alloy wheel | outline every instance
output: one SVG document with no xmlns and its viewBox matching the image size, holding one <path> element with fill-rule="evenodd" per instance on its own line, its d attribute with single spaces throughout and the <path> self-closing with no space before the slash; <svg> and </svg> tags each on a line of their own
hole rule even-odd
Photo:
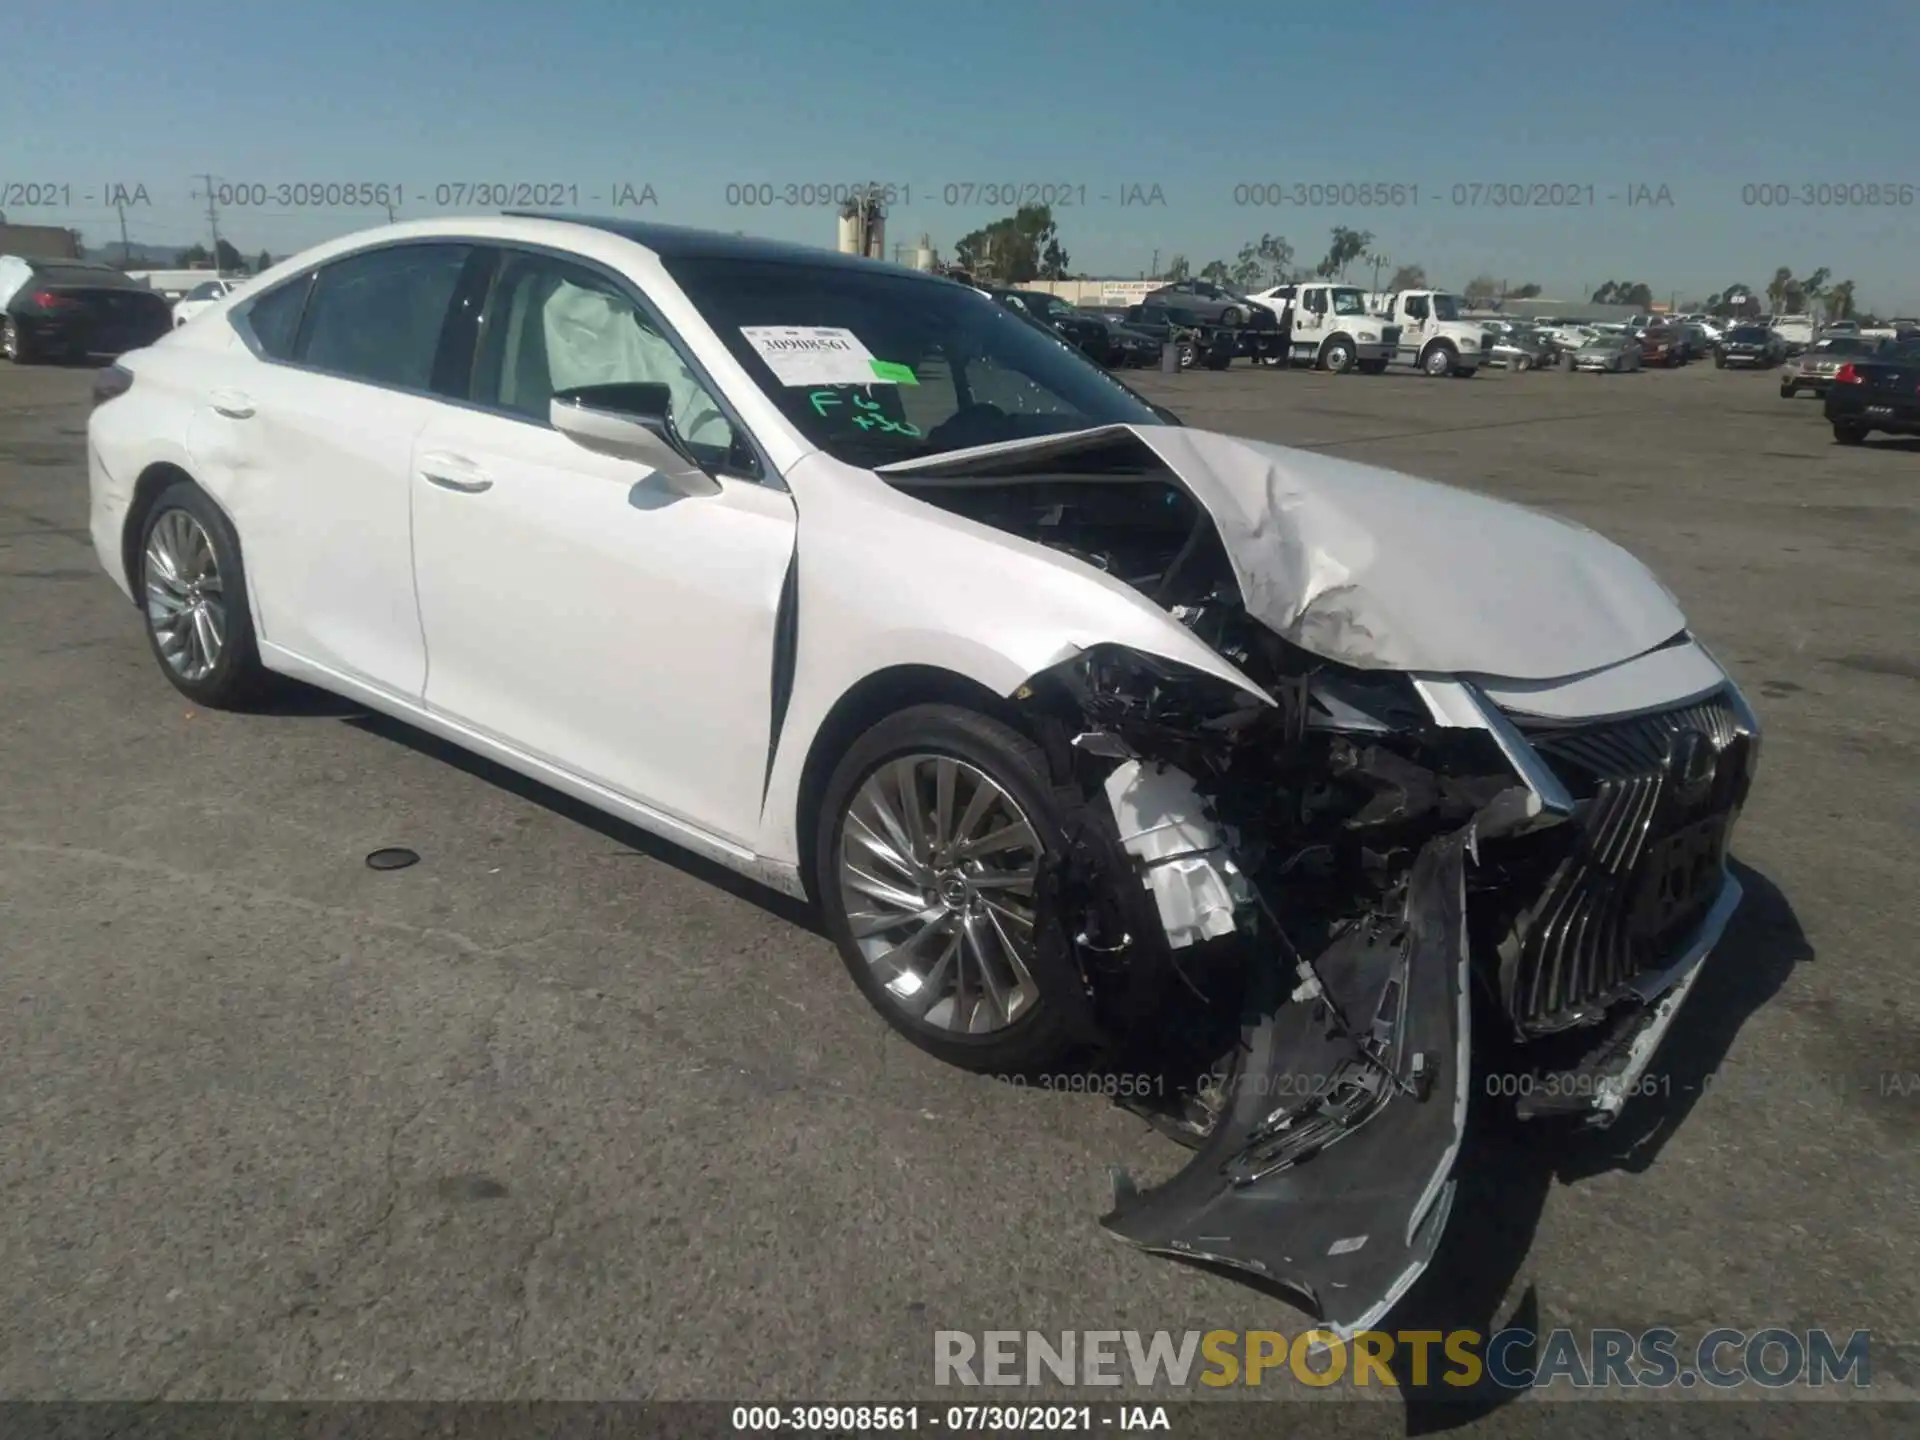
<svg viewBox="0 0 1920 1440">
<path fill-rule="evenodd" d="M 218 666 L 229 634 L 223 582 L 210 538 L 200 522 L 183 509 L 169 509 L 159 516 L 150 533 L 145 553 L 146 608 L 150 627 L 163 658 L 181 678 L 194 682 L 206 678 Z"/>
<path fill-rule="evenodd" d="M 980 1035 L 1004 1029 L 1031 1012 L 1041 994 L 1032 974 L 1036 882 L 1042 847 L 1036 830 L 1016 800 L 981 769 L 950 755 L 919 753 L 888 761 L 869 775 L 852 797 L 841 825 L 837 873 L 850 935 L 889 998 L 910 1017 L 952 1033 Z"/>
</svg>

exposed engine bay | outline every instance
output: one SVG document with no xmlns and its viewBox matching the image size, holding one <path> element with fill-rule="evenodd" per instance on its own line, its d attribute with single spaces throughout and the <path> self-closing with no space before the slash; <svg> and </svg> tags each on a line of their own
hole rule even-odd
<svg viewBox="0 0 1920 1440">
<path fill-rule="evenodd" d="M 1095 646 L 1033 678 L 1012 698 L 1099 820 L 1055 860 L 1044 887 L 1081 986 L 1087 1039 L 1135 1069 L 1148 1056 L 1178 1081 L 1146 1111 L 1196 1156 L 1166 1184 L 1141 1191 L 1122 1175 L 1105 1228 L 1142 1248 L 1241 1269 L 1288 1288 L 1328 1327 L 1344 1334 L 1373 1325 L 1428 1264 L 1446 1222 L 1473 1079 L 1472 1015 L 1491 1016 L 1540 1080 L 1523 1088 L 1522 1114 L 1569 1112 L 1601 1125 L 1615 1118 L 1740 892 L 1725 869 L 1726 843 L 1750 783 L 1757 733 L 1736 693 L 1618 722 L 1537 724 L 1468 698 L 1482 724 L 1446 723 L 1413 675 L 1340 663 L 1308 650 L 1252 617 L 1215 519 L 1173 472 L 1136 445 L 964 460 L 886 478 L 929 504 L 1077 558 L 1148 596 L 1257 685 L 1260 694 L 1124 646 Z"/>
</svg>

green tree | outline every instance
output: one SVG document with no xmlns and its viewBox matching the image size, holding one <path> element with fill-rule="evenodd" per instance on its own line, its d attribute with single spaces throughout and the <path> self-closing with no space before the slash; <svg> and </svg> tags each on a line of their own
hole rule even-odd
<svg viewBox="0 0 1920 1440">
<path fill-rule="evenodd" d="M 1506 298 L 1510 300 L 1526 300 L 1540 297 L 1543 288 L 1537 283 L 1533 282 L 1528 282 L 1508 292 Z"/>
<path fill-rule="evenodd" d="M 1836 282 L 1825 290 L 1824 299 L 1827 316 L 1831 321 L 1852 318 L 1855 314 L 1855 281 L 1848 279 Z"/>
<path fill-rule="evenodd" d="M 212 257 L 205 246 L 196 243 L 178 252 L 175 263 L 175 268 L 194 268 L 207 264 Z"/>
<path fill-rule="evenodd" d="M 1055 280 L 1068 278 L 1069 257 L 1056 236 L 1048 239 L 1041 258 L 1040 271 L 1043 278 Z"/>
<path fill-rule="evenodd" d="M 1333 228 L 1330 248 L 1316 269 L 1316 274 L 1322 279 L 1345 279 L 1348 266 L 1367 251 L 1374 238 L 1372 232 L 1357 231 L 1341 225 Z"/>
<path fill-rule="evenodd" d="M 1264 233 L 1257 241 L 1251 241 L 1242 246 L 1229 272 L 1232 283 L 1243 292 L 1251 292 L 1285 283 L 1294 258 L 1294 249 L 1284 237 Z"/>
<path fill-rule="evenodd" d="M 1422 266 L 1416 264 L 1402 266 L 1396 269 L 1388 283 L 1387 290 L 1397 293 L 1404 290 L 1429 288 L 1428 278 Z"/>
<path fill-rule="evenodd" d="M 1199 278 L 1224 286 L 1232 284 L 1232 272 L 1223 260 L 1216 259 L 1207 263 L 1199 273 Z"/>
<path fill-rule="evenodd" d="M 1191 267 L 1184 254 L 1174 254 L 1170 258 L 1163 274 L 1160 278 L 1169 283 L 1174 283 L 1191 278 Z"/>
<path fill-rule="evenodd" d="M 1050 256 L 1058 260 L 1058 268 L 1065 271 L 1066 253 L 1059 245 L 1057 229 L 1048 205 L 1030 205 L 963 237 L 954 245 L 957 262 L 967 272 L 1005 284 L 1021 284 L 1039 277 Z"/>
<path fill-rule="evenodd" d="M 1499 293 L 1498 283 L 1491 277 L 1483 274 L 1475 277 L 1467 283 L 1462 292 L 1469 306 L 1476 308 L 1484 307 L 1492 302 Z"/>
<path fill-rule="evenodd" d="M 254 265 L 254 274 L 263 273 L 272 266 L 273 262 L 271 255 L 267 250 L 263 249 L 256 258 Z"/>
<path fill-rule="evenodd" d="M 216 252 L 217 268 L 224 273 L 235 273 L 245 269 L 245 261 L 236 247 L 227 240 L 223 238 L 217 241 Z"/>
<path fill-rule="evenodd" d="M 1778 268 L 1767 287 L 1766 292 L 1772 311 L 1777 314 L 1784 311 L 1788 291 L 1794 282 L 1790 268 L 1783 266 Z"/>
</svg>

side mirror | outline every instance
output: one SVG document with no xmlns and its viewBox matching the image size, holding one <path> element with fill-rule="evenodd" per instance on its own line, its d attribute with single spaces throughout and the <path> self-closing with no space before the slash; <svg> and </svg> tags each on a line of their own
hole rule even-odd
<svg viewBox="0 0 1920 1440">
<path fill-rule="evenodd" d="M 549 403 L 549 419 L 555 429 L 588 450 L 645 465 L 658 473 L 663 484 L 680 495 L 694 497 L 717 494 L 721 487 L 689 453 L 672 425 L 670 391 L 666 385 L 655 383 L 618 383 L 576 387 L 556 392 Z"/>
</svg>

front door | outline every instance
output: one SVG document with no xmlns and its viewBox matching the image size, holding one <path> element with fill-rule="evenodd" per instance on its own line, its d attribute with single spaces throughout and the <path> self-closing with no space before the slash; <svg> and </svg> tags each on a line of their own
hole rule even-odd
<svg viewBox="0 0 1920 1440">
<path fill-rule="evenodd" d="M 444 407 L 415 439 L 412 478 L 415 571 L 428 656 L 427 706 L 587 780 L 751 848 L 758 833 L 771 723 L 775 619 L 796 533 L 792 500 L 773 477 L 749 478 L 752 450 L 627 283 L 589 266 L 544 254 L 512 252 L 506 258 L 483 321 L 471 408 Z M 587 451 L 551 427 L 546 414 L 553 392 L 582 384 L 664 382 L 672 392 L 674 422 L 691 449 L 720 480 L 720 493 L 694 498 L 675 495 L 644 465 Z"/>
</svg>

